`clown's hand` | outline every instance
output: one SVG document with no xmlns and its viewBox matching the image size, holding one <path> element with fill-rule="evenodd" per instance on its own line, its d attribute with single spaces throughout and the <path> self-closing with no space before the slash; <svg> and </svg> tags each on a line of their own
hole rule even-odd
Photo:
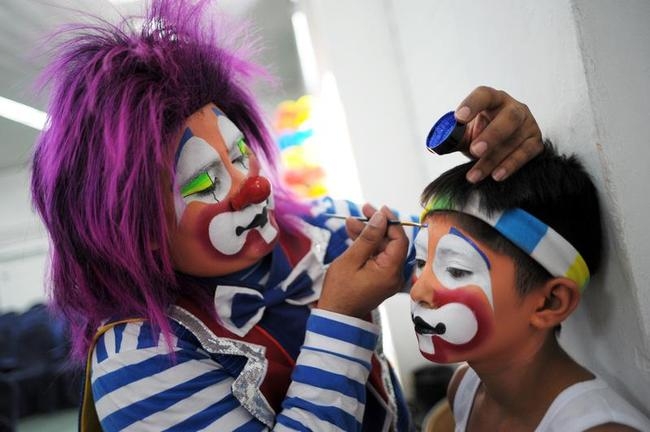
<svg viewBox="0 0 650 432">
<path fill-rule="evenodd" d="M 469 156 L 478 160 L 467 175 L 469 181 L 474 183 L 490 175 L 497 181 L 504 179 L 524 165 L 543 150 L 542 134 L 535 119 L 527 106 L 505 92 L 488 87 L 483 86 L 475 89 L 462 101 L 455 113 L 456 119 L 461 123 L 467 124 L 461 150 Z"/>
<path fill-rule="evenodd" d="M 343 254 L 333 261 L 326 273 L 321 297 L 318 303 L 319 308 L 362 319 L 386 299 L 401 290 L 404 284 L 403 269 L 408 247 L 408 240 L 401 225 L 388 225 L 386 220 L 396 218 L 385 206 L 376 213 L 371 206 L 364 206 L 364 214 L 371 218 L 365 226 L 359 221 L 348 219 L 347 224 L 348 231 L 359 233 L 352 245 Z"/>
</svg>

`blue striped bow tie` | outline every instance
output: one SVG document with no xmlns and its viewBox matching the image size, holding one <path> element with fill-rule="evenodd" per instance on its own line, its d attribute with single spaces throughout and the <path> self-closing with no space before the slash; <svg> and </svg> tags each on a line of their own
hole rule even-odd
<svg viewBox="0 0 650 432">
<path fill-rule="evenodd" d="M 284 287 L 281 285 L 261 292 L 255 289 L 241 286 L 223 285 L 217 286 L 214 297 L 215 307 L 224 327 L 239 336 L 245 336 L 262 318 L 267 307 L 271 308 L 284 302 L 295 305 L 305 305 L 314 302 L 320 296 L 313 288 L 313 282 L 307 271 L 303 271 Z"/>
<path fill-rule="evenodd" d="M 214 303 L 217 314 L 223 326 L 233 333 L 241 337 L 247 334 L 253 326 L 260 322 L 266 311 L 284 303 L 292 305 L 307 305 L 316 301 L 320 296 L 326 265 L 324 265 L 322 253 L 314 253 L 314 250 L 320 250 L 325 248 L 312 249 L 293 268 L 280 246 L 276 246 L 272 254 L 264 261 L 254 267 L 223 278 L 217 278 L 212 281 L 216 284 Z"/>
</svg>

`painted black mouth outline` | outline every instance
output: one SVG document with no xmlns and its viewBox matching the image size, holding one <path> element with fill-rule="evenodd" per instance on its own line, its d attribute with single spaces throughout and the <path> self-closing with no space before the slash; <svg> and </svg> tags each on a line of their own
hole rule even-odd
<svg viewBox="0 0 650 432">
<path fill-rule="evenodd" d="M 264 226 L 268 221 L 268 213 L 266 205 L 260 213 L 256 214 L 247 227 L 237 226 L 235 230 L 236 235 L 239 236 L 246 231 L 259 226 L 260 227 Z"/>
<path fill-rule="evenodd" d="M 434 334 L 441 335 L 445 334 L 446 330 L 446 326 L 444 323 L 440 322 L 433 327 L 424 321 L 421 317 L 417 316 L 412 316 L 412 320 L 414 324 L 416 332 L 420 334 Z"/>
</svg>

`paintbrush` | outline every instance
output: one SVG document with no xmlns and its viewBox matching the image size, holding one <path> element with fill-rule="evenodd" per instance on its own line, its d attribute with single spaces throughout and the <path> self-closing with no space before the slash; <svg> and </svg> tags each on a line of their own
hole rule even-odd
<svg viewBox="0 0 650 432">
<path fill-rule="evenodd" d="M 388 220 L 388 225 L 395 225 L 410 226 L 422 228 L 425 228 L 429 225 L 416 222 L 408 221 L 392 220 Z M 335 214 L 330 214 L 326 213 L 325 216 L 333 218 L 341 219 L 345 219 L 350 218 L 358 220 L 362 222 L 368 222 L 369 219 L 365 217 L 355 216 L 350 216 Z"/>
</svg>

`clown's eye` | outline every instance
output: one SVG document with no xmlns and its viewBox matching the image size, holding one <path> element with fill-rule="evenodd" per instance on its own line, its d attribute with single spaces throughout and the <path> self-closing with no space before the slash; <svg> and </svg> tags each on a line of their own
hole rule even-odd
<svg viewBox="0 0 650 432">
<path fill-rule="evenodd" d="M 211 193 L 216 189 L 216 184 L 215 179 L 211 178 L 208 172 L 203 172 L 195 177 L 186 184 L 181 188 L 181 193 L 184 198 L 194 195 L 202 195 Z"/>
<path fill-rule="evenodd" d="M 235 144 L 237 149 L 234 153 L 234 155 L 231 161 L 233 163 L 238 163 L 245 168 L 248 169 L 248 160 L 250 156 L 250 151 L 243 136 L 236 140 Z"/>
<path fill-rule="evenodd" d="M 245 140 L 243 136 L 239 138 L 238 138 L 236 142 L 236 144 L 241 154 L 242 155 L 248 157 L 250 152 Z"/>
<path fill-rule="evenodd" d="M 446 270 L 449 275 L 453 278 L 455 279 L 459 279 L 467 277 L 472 275 L 471 271 L 455 267 L 447 267 Z"/>
</svg>

